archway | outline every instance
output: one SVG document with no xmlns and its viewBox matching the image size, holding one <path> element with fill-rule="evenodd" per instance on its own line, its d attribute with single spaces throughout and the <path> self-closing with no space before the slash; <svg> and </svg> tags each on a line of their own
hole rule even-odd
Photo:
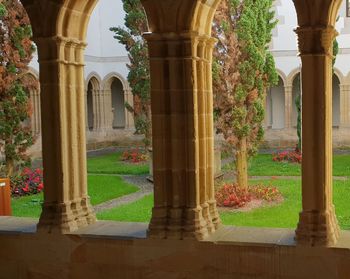
<svg viewBox="0 0 350 279">
<path fill-rule="evenodd" d="M 276 129 L 283 129 L 285 126 L 285 99 L 284 84 L 282 78 L 279 76 L 278 84 L 268 90 L 266 100 L 266 113 L 267 125 L 269 128 Z"/>
<path fill-rule="evenodd" d="M 297 120 L 298 116 L 296 104 L 297 97 L 301 94 L 301 88 L 300 77 L 300 73 L 298 73 L 294 76 L 292 86 L 292 118 L 291 123 L 293 128 L 296 128 L 297 126 Z"/>
<path fill-rule="evenodd" d="M 124 91 L 122 82 L 118 79 L 114 77 L 111 87 L 112 108 L 113 120 L 112 125 L 113 129 L 116 129 L 125 128 L 126 121 L 125 112 L 126 111 L 125 104 Z"/>
<path fill-rule="evenodd" d="M 333 74 L 332 89 L 332 100 L 333 100 L 332 104 L 332 108 L 333 128 L 338 128 L 340 124 L 340 81 L 337 75 L 335 74 Z"/>
<path fill-rule="evenodd" d="M 94 115 L 93 111 L 94 107 L 93 102 L 93 86 L 91 81 L 90 80 L 88 84 L 87 95 L 87 126 L 90 131 L 93 130 L 94 126 Z"/>
</svg>

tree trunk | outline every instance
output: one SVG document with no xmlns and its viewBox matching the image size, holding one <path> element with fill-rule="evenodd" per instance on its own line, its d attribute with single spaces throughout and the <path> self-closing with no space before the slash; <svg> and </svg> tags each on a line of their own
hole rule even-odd
<svg viewBox="0 0 350 279">
<path fill-rule="evenodd" d="M 247 140 L 248 139 L 244 138 L 239 141 L 236 152 L 236 162 L 235 160 L 236 166 L 236 178 L 238 186 L 242 189 L 247 189 L 248 187 L 248 180 L 247 155 Z"/>
<path fill-rule="evenodd" d="M 14 160 L 9 158 L 6 158 L 6 163 L 7 173 L 7 177 L 11 177 L 13 175 L 14 169 Z"/>
</svg>

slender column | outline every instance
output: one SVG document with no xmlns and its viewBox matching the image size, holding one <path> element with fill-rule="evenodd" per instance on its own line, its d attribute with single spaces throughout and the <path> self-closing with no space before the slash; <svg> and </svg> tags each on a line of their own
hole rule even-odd
<svg viewBox="0 0 350 279">
<path fill-rule="evenodd" d="M 292 128 L 292 109 L 293 105 L 292 92 L 292 85 L 288 85 L 284 87 L 285 93 L 285 128 L 288 129 Z"/>
<path fill-rule="evenodd" d="M 89 131 L 89 127 L 88 112 L 88 88 L 86 88 L 84 92 L 84 98 L 85 114 L 85 128 L 87 132 Z"/>
<path fill-rule="evenodd" d="M 45 188 L 43 209 L 38 226 L 38 232 L 61 233 L 70 232 L 94 222 L 96 217 L 92 211 L 87 193 L 86 158 L 85 130 L 84 99 L 83 52 L 85 47 L 85 43 L 73 39 L 61 37 L 50 37 L 46 38 L 37 38 L 35 41 L 40 49 L 39 56 L 41 88 L 41 108 L 45 116 L 42 120 L 43 158 Z"/>
<path fill-rule="evenodd" d="M 206 148 L 205 152 L 208 154 L 207 158 L 206 173 L 207 177 L 206 188 L 206 199 L 209 206 L 209 211 L 211 220 L 208 224 L 209 227 L 211 221 L 215 229 L 217 229 L 221 223 L 221 222 L 217 208 L 216 203 L 214 187 L 215 170 L 214 167 L 215 162 L 214 139 L 214 125 L 213 121 L 214 117 L 213 107 L 214 109 L 213 98 L 212 73 L 212 65 L 213 49 L 217 40 L 213 38 L 206 38 L 206 48 L 204 54 L 205 68 L 204 72 L 206 104 L 206 133 L 207 139 Z"/>
<path fill-rule="evenodd" d="M 302 210 L 296 232 L 296 239 L 298 243 L 307 245 L 316 246 L 320 245 L 325 246 L 334 244 L 338 238 L 339 230 L 332 199 L 332 57 L 332 42 L 336 35 L 335 27 L 329 26 L 321 26 L 305 26 L 297 28 L 296 32 L 298 36 L 300 54 L 302 62 L 302 101 L 303 105 L 302 116 L 302 150 L 303 154 L 302 169 Z"/>
<path fill-rule="evenodd" d="M 125 107 L 125 114 L 126 124 L 125 128 L 129 129 L 133 129 L 134 127 L 134 118 L 133 113 L 128 110 Z M 125 90 L 124 97 L 125 95 L 125 100 L 132 108 L 134 104 L 133 99 L 133 95 L 130 88 L 128 88 Z"/>
<path fill-rule="evenodd" d="M 33 135 L 37 136 L 38 135 L 39 135 L 41 131 L 40 118 L 41 113 L 40 108 L 40 99 L 39 101 L 40 95 L 38 90 L 34 90 L 30 92 L 32 108 L 33 112 L 32 111 L 31 122 L 31 127 Z"/>
<path fill-rule="evenodd" d="M 349 128 L 350 126 L 350 85 L 348 84 L 343 84 L 341 85 L 340 86 L 340 126 Z"/>
<path fill-rule="evenodd" d="M 104 124 L 106 129 L 111 130 L 113 129 L 113 121 L 112 102 L 112 95 L 111 88 L 106 88 L 108 89 L 104 89 L 103 94 L 104 92 L 103 101 L 104 113 L 103 111 L 104 117 Z"/>
<path fill-rule="evenodd" d="M 101 118 L 102 120 L 102 109 L 104 108 L 100 107 L 103 105 L 102 100 L 101 93 L 100 95 L 100 90 L 94 88 L 92 93 L 93 97 L 93 110 L 94 128 L 93 126 L 94 131 L 100 131 L 102 127 Z"/>
<path fill-rule="evenodd" d="M 178 34 L 172 33 L 154 34 L 146 34 L 149 46 L 151 74 L 152 122 L 153 132 L 154 195 L 155 201 L 149 228 L 149 237 L 181 239 L 186 238 L 202 239 L 215 229 L 210 209 L 215 213 L 217 208 L 211 199 L 208 203 L 208 195 L 213 195 L 213 182 L 209 181 L 213 179 L 213 158 L 208 149 L 213 149 L 212 137 L 213 133 L 212 107 L 208 112 L 208 108 L 212 103 L 212 95 L 210 81 L 206 80 L 212 75 L 208 71 L 209 63 L 206 59 L 206 50 L 207 38 L 200 37 L 192 33 Z"/>
</svg>

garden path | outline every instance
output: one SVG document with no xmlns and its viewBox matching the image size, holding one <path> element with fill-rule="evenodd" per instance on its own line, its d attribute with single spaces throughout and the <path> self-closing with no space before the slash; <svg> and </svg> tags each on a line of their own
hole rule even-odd
<svg viewBox="0 0 350 279">
<path fill-rule="evenodd" d="M 94 206 L 94 209 L 96 213 L 113 208 L 136 201 L 140 199 L 149 194 L 153 193 L 153 184 L 149 181 L 147 179 L 148 175 L 115 175 L 122 177 L 124 181 L 125 181 L 130 184 L 137 186 L 139 189 L 139 191 L 131 194 L 127 195 L 114 199 L 108 201 Z M 102 175 L 106 176 L 106 174 Z M 113 176 L 113 174 L 110 175 Z"/>
</svg>

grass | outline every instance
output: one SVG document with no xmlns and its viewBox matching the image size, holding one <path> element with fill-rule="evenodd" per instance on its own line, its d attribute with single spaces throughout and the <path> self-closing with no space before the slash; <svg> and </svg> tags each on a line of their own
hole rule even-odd
<svg viewBox="0 0 350 279">
<path fill-rule="evenodd" d="M 266 227 L 289 228 L 295 228 L 298 221 L 298 215 L 301 209 L 301 185 L 300 180 L 265 180 L 261 181 L 255 181 L 252 183 L 262 183 L 266 185 L 272 185 L 277 187 L 282 193 L 284 197 L 284 202 L 278 205 L 259 208 L 248 212 L 235 213 L 231 212 L 224 212 L 220 214 L 224 224 L 228 225 L 243 226 Z M 96 216 L 101 220 L 110 220 L 136 222 L 149 222 L 151 217 L 151 209 L 153 205 L 153 195 L 149 195 L 138 201 L 109 210 L 101 212 Z M 334 200 L 339 223 L 342 229 L 350 229 L 350 212 L 348 204 L 350 197 L 350 181 L 334 181 Z"/>
<path fill-rule="evenodd" d="M 149 222 L 151 217 L 151 210 L 153 206 L 153 194 L 151 194 L 146 196 L 141 199 L 129 204 L 124 205 L 108 210 L 103 211 L 97 214 L 97 218 L 100 220 L 110 220 L 130 222 Z"/>
<path fill-rule="evenodd" d="M 271 154 L 260 154 L 250 160 L 249 165 L 249 169 L 248 171 L 250 176 L 301 176 L 301 165 L 293 163 L 277 162 L 273 162 Z M 333 161 L 333 176 L 350 176 L 350 155 L 335 155 Z M 233 163 L 227 165 L 222 169 L 226 170 L 233 169 Z"/>
<path fill-rule="evenodd" d="M 105 155 L 96 157 L 88 158 L 87 163 L 87 167 L 88 173 L 103 174 L 131 174 L 136 175 L 149 173 L 149 167 L 148 162 L 139 164 L 131 164 L 123 162 L 120 159 L 122 152 L 115 152 L 117 153 L 109 154 Z"/>
<path fill-rule="evenodd" d="M 122 178 L 117 176 L 109 176 L 89 175 L 88 178 L 88 192 L 91 199 L 91 204 L 94 205 L 128 194 L 135 192 L 139 189 L 135 186 L 124 182 Z M 19 198 L 12 198 L 12 206 L 13 216 L 30 217 L 39 217 L 41 212 L 41 206 L 43 199 L 43 195 L 41 192 L 40 194 L 31 196 L 27 196 Z"/>
</svg>

